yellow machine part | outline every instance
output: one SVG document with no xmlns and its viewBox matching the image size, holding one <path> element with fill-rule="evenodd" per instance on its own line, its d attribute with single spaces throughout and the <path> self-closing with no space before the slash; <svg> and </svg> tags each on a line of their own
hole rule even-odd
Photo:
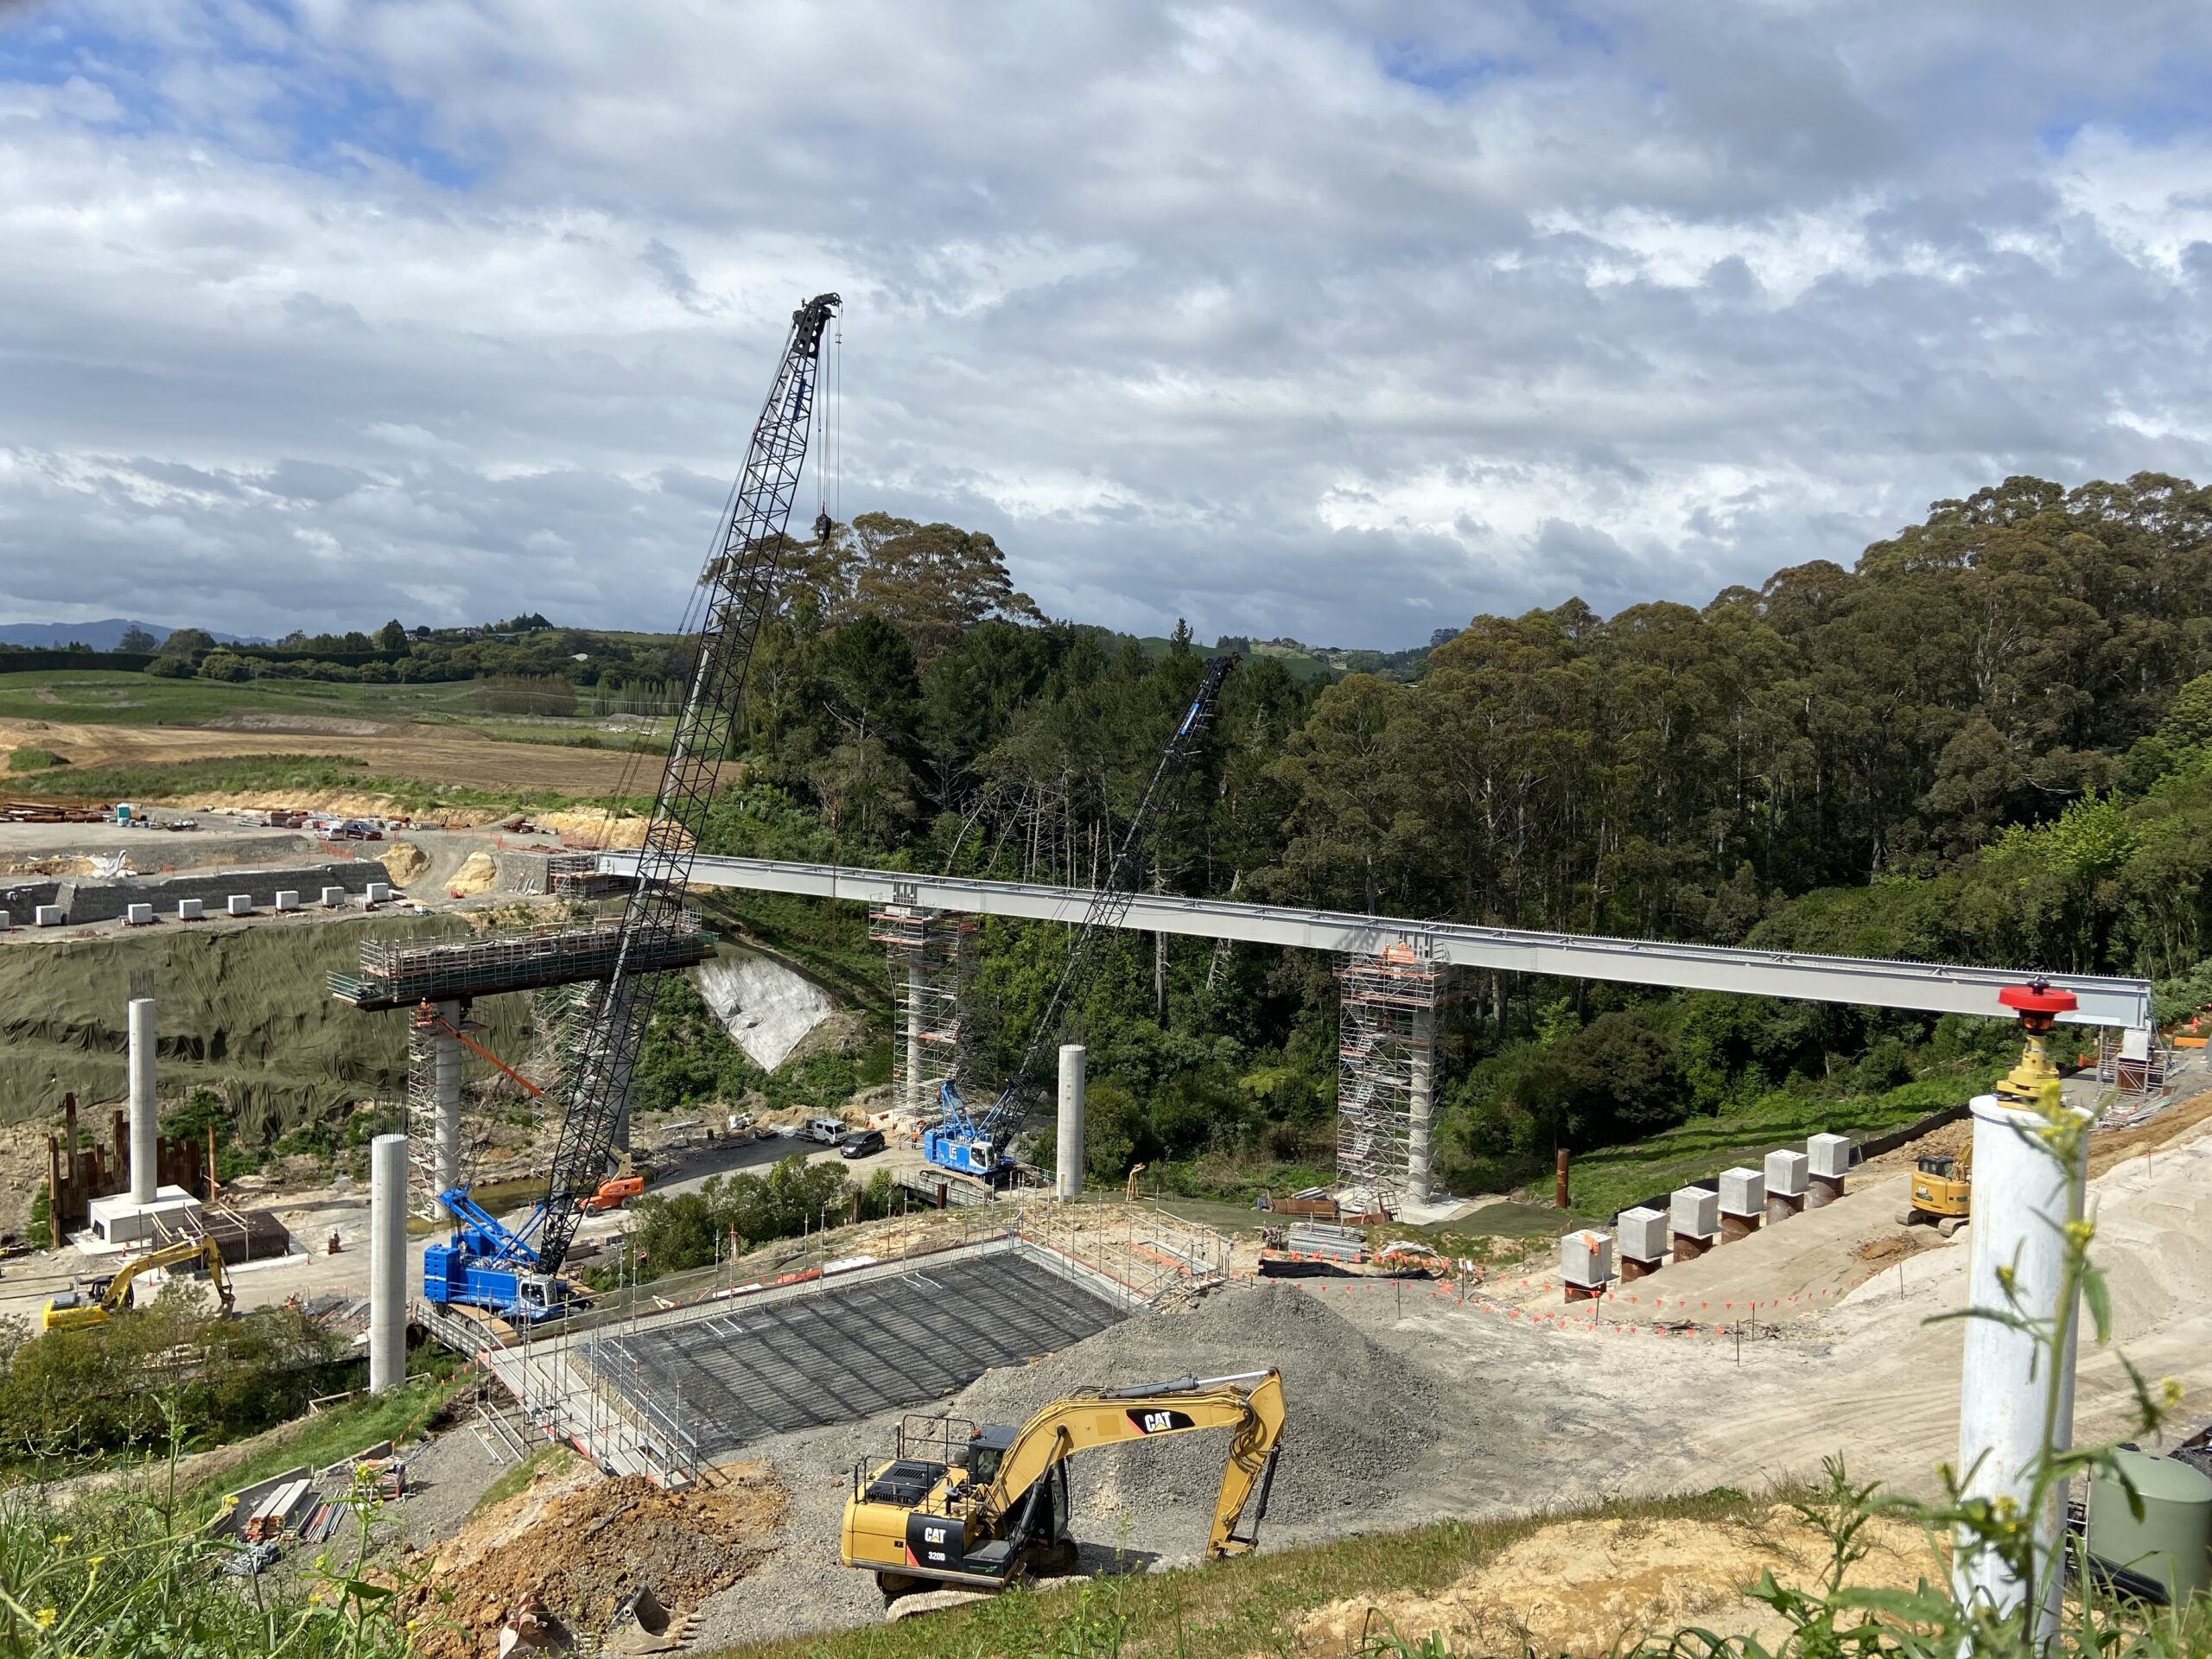
<svg viewBox="0 0 2212 1659">
<path fill-rule="evenodd" d="M 1210 1560 L 1246 1553 L 1255 1546 L 1258 1513 L 1244 1536 L 1236 1530 L 1256 1488 L 1262 1493 L 1281 1437 L 1285 1409 L 1279 1373 L 1271 1370 L 1232 1378 L 1198 1379 L 1140 1390 L 1070 1396 L 1039 1409 L 1020 1431 L 980 1429 L 976 1443 L 986 1449 L 965 1469 L 891 1459 L 855 1481 L 841 1528 L 841 1553 L 846 1564 L 884 1574 L 997 1590 L 1014 1580 L 1022 1563 L 1008 1553 L 1004 1535 L 1041 1482 L 1052 1505 L 1065 1506 L 1065 1460 L 1084 1449 L 1218 1427 L 1234 1429 L 1206 1548 Z M 1053 1509 L 1052 1528 L 1065 1526 L 1065 1507 Z M 993 1453 L 987 1437 L 1000 1437 L 1002 1448 Z"/>
<path fill-rule="evenodd" d="M 127 1261 L 99 1290 L 89 1294 L 70 1293 L 48 1300 L 41 1315 L 41 1328 L 49 1331 L 99 1325 L 130 1305 L 133 1283 L 139 1274 L 196 1259 L 203 1262 L 226 1311 L 233 1305 L 233 1297 L 220 1249 L 212 1237 L 175 1243 Z"/>
</svg>

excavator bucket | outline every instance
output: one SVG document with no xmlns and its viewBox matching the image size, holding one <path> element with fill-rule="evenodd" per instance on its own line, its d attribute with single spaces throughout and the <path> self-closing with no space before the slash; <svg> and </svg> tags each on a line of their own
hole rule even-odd
<svg viewBox="0 0 2212 1659">
<path fill-rule="evenodd" d="M 657 1598 L 650 1586 L 641 1583 L 617 1608 L 601 1649 L 609 1654 L 643 1655 L 675 1650 L 683 1644 L 671 1631 L 674 1620 Z"/>
</svg>

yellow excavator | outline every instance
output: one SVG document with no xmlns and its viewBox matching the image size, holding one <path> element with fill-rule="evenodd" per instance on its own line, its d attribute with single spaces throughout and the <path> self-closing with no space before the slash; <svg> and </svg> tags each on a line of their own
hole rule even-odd
<svg viewBox="0 0 2212 1659">
<path fill-rule="evenodd" d="M 2024 987 L 2005 987 L 1999 995 L 1999 1002 L 2014 1009 L 2024 1039 L 2023 1052 L 2012 1070 L 1995 1087 L 1997 1101 L 2009 1107 L 2053 1111 L 2061 1099 L 2062 1077 L 2048 1053 L 2048 1039 L 2059 1015 L 2075 1007 L 2075 995 L 2039 981 Z M 1970 1224 L 1972 1210 L 1972 1165 L 1970 1150 L 1916 1158 L 1909 1204 L 1897 1217 L 1901 1224 L 1932 1224 L 1947 1240 Z"/>
<path fill-rule="evenodd" d="M 1092 1448 L 1211 1428 L 1234 1430 L 1205 1552 L 1209 1560 L 1245 1554 L 1255 1547 L 1279 1455 L 1285 1409 L 1279 1371 L 1272 1370 L 1070 1395 L 1044 1407 L 1020 1428 L 910 1417 L 899 1430 L 895 1454 L 888 1461 L 856 1467 L 842 1528 L 841 1553 L 846 1565 L 874 1571 L 887 1601 L 929 1582 L 989 1592 L 1001 1590 L 1033 1567 L 1067 1567 L 1075 1560 L 1066 1471 L 1069 1458 Z"/>
<path fill-rule="evenodd" d="M 180 1242 L 132 1258 L 108 1279 L 92 1281 L 89 1286 L 57 1294 L 48 1300 L 41 1317 L 41 1329 L 50 1331 L 99 1325 L 132 1304 L 134 1280 L 142 1273 L 198 1259 L 201 1261 L 226 1314 L 234 1309 L 235 1300 L 219 1249 L 213 1237 Z"/>
<path fill-rule="evenodd" d="M 1971 1154 L 1962 1151 L 1956 1154 L 1919 1156 L 1911 1179 L 1910 1204 L 1898 1217 L 1901 1225 L 1933 1224 L 1942 1236 L 1950 1238 L 1969 1224 L 1971 1214 Z"/>
</svg>

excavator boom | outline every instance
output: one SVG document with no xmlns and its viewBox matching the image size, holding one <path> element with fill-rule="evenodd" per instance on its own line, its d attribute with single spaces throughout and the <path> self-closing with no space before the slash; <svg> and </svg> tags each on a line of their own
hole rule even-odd
<svg viewBox="0 0 2212 1659">
<path fill-rule="evenodd" d="M 873 1469 L 857 1471 L 842 1532 L 846 1564 L 875 1570 L 887 1594 L 922 1580 L 995 1590 L 1012 1581 L 1034 1556 L 1071 1553 L 1065 1464 L 1077 1454 L 1097 1447 L 1218 1427 L 1234 1431 L 1206 1545 L 1209 1560 L 1244 1554 L 1255 1548 L 1281 1440 L 1285 1406 L 1279 1372 L 1266 1370 L 1071 1395 L 1043 1408 L 1018 1430 L 988 1425 L 972 1430 L 965 1446 L 947 1445 L 939 1459 L 909 1456 L 903 1433 L 899 1456 Z"/>
<path fill-rule="evenodd" d="M 235 1300 L 220 1250 L 213 1237 L 201 1237 L 166 1246 L 129 1260 L 93 1294 L 67 1292 L 48 1300 L 41 1316 L 41 1327 L 49 1330 L 103 1323 L 131 1305 L 135 1281 L 141 1274 L 198 1259 L 202 1262 L 226 1313 L 234 1308 Z"/>
</svg>

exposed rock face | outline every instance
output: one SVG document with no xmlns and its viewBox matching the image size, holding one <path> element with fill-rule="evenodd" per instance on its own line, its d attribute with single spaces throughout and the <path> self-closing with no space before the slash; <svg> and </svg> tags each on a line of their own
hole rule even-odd
<svg viewBox="0 0 2212 1659">
<path fill-rule="evenodd" d="M 725 954 L 692 971 L 702 1000 L 748 1058 L 765 1070 L 774 1071 L 810 1033 L 835 1012 L 830 994 L 784 963 L 770 957 L 749 954 Z"/>
</svg>

